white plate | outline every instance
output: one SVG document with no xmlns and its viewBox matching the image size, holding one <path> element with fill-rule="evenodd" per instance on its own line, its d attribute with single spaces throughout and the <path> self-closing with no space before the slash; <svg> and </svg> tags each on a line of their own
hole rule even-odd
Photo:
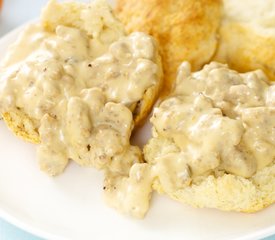
<svg viewBox="0 0 275 240">
<path fill-rule="evenodd" d="M 163 196 L 154 195 L 151 208 L 144 220 L 137 220 L 121 215 L 114 210 L 107 207 L 102 200 L 102 174 L 92 169 L 81 168 L 72 162 L 61 177 L 51 178 L 39 170 L 35 155 L 35 147 L 16 138 L 5 126 L 1 120 L 0 125 L 0 216 L 21 228 L 34 234 L 47 239 L 117 239 L 124 240 L 179 239 L 220 239 L 259 239 L 275 233 L 275 205 L 255 214 L 231 213 L 208 209 L 195 209 L 188 206 L 182 205 Z M 6 50 L 8 45 L 14 40 L 21 29 L 17 29 L 0 40 L 0 50 L 1 56 Z M 142 143 L 149 136 L 150 129 L 141 130 L 139 139 Z"/>
</svg>

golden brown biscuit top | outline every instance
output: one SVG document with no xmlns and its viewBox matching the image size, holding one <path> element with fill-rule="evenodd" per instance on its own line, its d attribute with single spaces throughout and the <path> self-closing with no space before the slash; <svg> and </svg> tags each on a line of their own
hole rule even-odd
<svg viewBox="0 0 275 240">
<path fill-rule="evenodd" d="M 145 32 L 153 36 L 158 42 L 162 58 L 165 76 L 164 89 L 166 93 L 170 90 L 176 75 L 177 69 L 181 62 L 185 60 L 191 63 L 193 70 L 197 70 L 210 60 L 216 50 L 217 42 L 217 31 L 221 19 L 222 5 L 222 1 L 218 0 L 201 0 L 197 1 L 189 0 L 164 0 L 154 0 L 150 1 L 144 0 L 118 0 L 116 9 L 117 17 L 125 24 L 127 32 L 140 31 Z"/>
</svg>

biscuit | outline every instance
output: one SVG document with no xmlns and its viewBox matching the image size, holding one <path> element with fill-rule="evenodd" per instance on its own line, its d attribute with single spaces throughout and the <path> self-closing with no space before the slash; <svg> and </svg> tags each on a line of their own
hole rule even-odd
<svg viewBox="0 0 275 240">
<path fill-rule="evenodd" d="M 112 42 L 122 36 L 124 36 L 124 30 L 123 26 L 119 21 L 112 13 L 111 7 L 107 4 L 105 0 L 101 0 L 93 1 L 90 4 L 78 2 L 66 2 L 60 3 L 55 0 L 50 0 L 46 7 L 43 10 L 41 16 L 41 21 L 45 29 L 49 31 L 54 31 L 58 25 L 64 25 L 69 27 L 73 27 L 81 30 L 91 37 L 96 38 L 104 31 L 112 32 L 112 34 L 108 39 L 104 39 L 108 42 Z"/>
<path fill-rule="evenodd" d="M 92 39 L 103 38 L 105 31 L 111 38 L 101 40 L 106 47 L 101 45 L 99 49 L 104 49 L 104 51 L 95 53 L 100 56 L 108 51 L 110 44 L 125 36 L 123 26 L 112 14 L 111 8 L 107 5 L 105 1 L 94 1 L 91 5 L 75 2 L 71 2 L 59 3 L 55 0 L 51 0 L 43 11 L 41 18 L 41 26 L 33 26 L 26 29 L 26 33 L 23 33 L 23 37 L 18 39 L 15 45 L 10 48 L 9 56 L 6 57 L 3 62 L 3 66 L 7 67 L 13 64 L 13 60 L 17 58 L 16 54 L 20 49 L 20 41 L 28 34 L 32 34 L 33 28 L 40 29 L 45 32 L 45 35 L 54 33 L 59 25 L 80 29 Z M 149 113 L 155 101 L 158 96 L 162 86 L 162 81 L 163 75 L 160 57 L 156 50 L 157 46 L 154 46 L 155 53 L 154 60 L 157 66 L 156 79 L 158 80 L 148 86 L 142 97 L 132 104 L 127 106 L 133 113 L 134 122 L 136 127 L 140 126 Z M 3 118 L 11 130 L 18 136 L 33 143 L 39 143 L 38 126 L 33 126 L 32 122 L 38 121 L 31 118 L 21 110 L 11 110 L 13 111 L 3 113 Z M 29 56 L 26 52 L 24 56 L 21 56 L 17 59 L 18 63 Z M 94 11 L 97 11 L 97 15 L 93 17 Z M 101 44 L 96 41 L 95 44 Z M 38 43 L 36 47 L 39 47 Z"/>
<path fill-rule="evenodd" d="M 152 132 L 153 136 L 143 149 L 145 159 L 154 173 L 153 188 L 160 193 L 165 194 L 178 201 L 197 207 L 215 208 L 226 211 L 251 212 L 256 212 L 275 202 L 275 168 L 274 131 L 273 133 L 275 115 L 274 86 L 261 70 L 240 74 L 224 64 L 213 62 L 207 65 L 200 71 L 192 73 L 190 64 L 185 62 L 180 66 L 174 90 L 171 95 L 166 98 L 154 109 L 151 121 L 153 125 Z"/>
<path fill-rule="evenodd" d="M 224 174 L 223 176 L 217 177 L 211 175 L 202 179 L 199 183 L 194 183 L 189 186 L 173 192 L 165 192 L 159 181 L 154 182 L 153 187 L 158 193 L 167 195 L 173 199 L 185 204 L 188 204 L 194 207 L 201 208 L 213 208 L 228 211 L 233 211 L 250 213 L 258 211 L 274 203 L 275 201 L 275 161 L 268 166 L 257 172 L 254 176 L 249 179 L 231 174 Z M 144 150 L 145 157 L 147 161 L 156 157 L 158 150 L 168 145 L 165 139 L 152 139 Z"/>
<path fill-rule="evenodd" d="M 240 1 L 236 0 L 224 0 L 224 14 L 221 26 L 219 31 L 220 37 L 218 48 L 213 60 L 229 64 L 230 67 L 241 72 L 245 72 L 258 69 L 262 69 L 271 80 L 275 80 L 275 25 L 274 21 L 275 15 L 275 2 L 271 0 L 264 1 L 258 0 L 253 1 L 247 0 Z"/>
<path fill-rule="evenodd" d="M 18 111 L 8 112 L 4 113 L 2 117 L 6 124 L 15 135 L 21 138 L 26 141 L 36 144 L 40 143 L 40 140 L 38 130 L 34 121 L 21 111 L 19 109 Z"/>
<path fill-rule="evenodd" d="M 213 56 L 217 46 L 217 32 L 221 17 L 222 6 L 222 2 L 218 0 L 201 0 L 197 1 L 189 0 L 151 0 L 153 1 L 141 0 L 137 1 L 133 0 L 117 0 L 116 13 L 118 17 L 125 26 L 127 32 L 140 31 L 145 32 L 153 36 L 159 44 L 164 71 L 164 94 L 169 92 L 173 84 L 176 74 L 177 67 L 184 59 L 192 63 L 193 70 L 197 70 L 210 60 Z"/>
</svg>

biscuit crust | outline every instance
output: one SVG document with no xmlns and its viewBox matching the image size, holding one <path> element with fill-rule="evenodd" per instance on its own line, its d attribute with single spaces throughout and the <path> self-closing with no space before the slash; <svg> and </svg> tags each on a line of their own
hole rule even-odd
<svg viewBox="0 0 275 240">
<path fill-rule="evenodd" d="M 59 3 L 56 1 L 52 0 L 46 9 L 44 9 L 41 19 L 41 24 L 46 32 L 54 32 L 58 25 L 63 25 L 78 28 L 85 32 L 91 37 L 94 29 L 83 20 L 83 13 L 88 6 L 87 4 L 73 2 Z M 140 100 L 129 107 L 133 114 L 135 127 L 141 126 L 144 121 L 150 112 L 154 103 L 159 95 L 160 91 L 162 87 L 163 79 L 162 65 L 160 56 L 156 51 L 155 61 L 158 71 L 156 74 L 157 81 L 146 90 Z M 25 140 L 36 144 L 40 142 L 38 130 L 38 126 L 34 124 L 35 120 L 26 115 L 22 110 L 18 109 L 11 112 L 7 112 L 3 113 L 3 119 L 15 135 Z M 123 25 L 112 15 L 106 21 L 109 27 L 120 36 L 124 35 Z M 15 48 L 10 50 L 16 52 L 17 48 Z M 54 15 L 49 13 L 54 12 Z"/>
<path fill-rule="evenodd" d="M 219 46 L 213 60 L 226 63 L 232 68 L 240 72 L 245 72 L 258 69 L 263 70 L 270 80 L 275 80 L 275 26 L 274 22 L 275 12 L 274 10 L 275 4 L 273 0 L 263 1 L 258 0 L 254 1 L 243 0 L 245 1 L 229 0 L 224 0 L 224 7 L 225 5 L 223 20 L 219 32 L 220 37 Z"/>
<path fill-rule="evenodd" d="M 258 172 L 250 178 L 246 178 L 229 174 L 225 174 L 218 177 L 211 175 L 201 179 L 200 181 L 193 183 L 189 186 L 172 192 L 166 192 L 158 180 L 154 182 L 153 187 L 158 193 L 167 195 L 173 199 L 182 203 L 191 205 L 191 206 L 199 208 L 213 208 L 225 211 L 231 211 L 251 213 L 256 212 L 274 203 L 275 201 L 275 161 Z M 144 149 L 145 158 L 148 163 L 154 160 L 161 148 L 168 145 L 167 139 L 158 138 L 154 138 L 149 141 L 149 144 Z"/>
<path fill-rule="evenodd" d="M 37 127 L 36 126 L 35 121 L 30 118 L 20 110 L 16 110 L 18 111 L 8 112 L 4 113 L 2 117 L 6 124 L 13 133 L 18 137 L 26 141 L 30 142 L 34 144 L 38 144 L 40 143 L 40 139 Z"/>
<path fill-rule="evenodd" d="M 221 17 L 222 5 L 222 1 L 218 0 L 200 0 L 196 1 L 190 0 L 153 0 L 149 1 L 145 0 L 117 0 L 116 13 L 119 18 L 125 26 L 127 32 L 140 31 L 146 32 L 154 37 L 159 44 L 164 70 L 164 93 L 168 93 L 172 87 L 176 74 L 177 69 L 180 63 L 185 60 L 189 61 L 193 67 L 192 71 L 200 68 L 212 58 L 217 46 L 217 33 Z"/>
</svg>

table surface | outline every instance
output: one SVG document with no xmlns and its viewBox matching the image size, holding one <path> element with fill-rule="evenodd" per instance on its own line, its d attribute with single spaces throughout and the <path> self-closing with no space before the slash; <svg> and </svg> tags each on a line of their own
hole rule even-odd
<svg viewBox="0 0 275 240">
<path fill-rule="evenodd" d="M 38 17 L 40 12 L 41 8 L 46 4 L 47 0 L 4 0 L 4 3 L 2 11 L 0 15 L 0 37 L 2 36 L 11 30 L 24 23 L 27 21 Z M 36 237 L 8 223 L 0 218 L 0 239 L 3 240 L 41 240 L 41 238 Z M 275 235 L 265 239 L 266 240 L 275 240 Z"/>
</svg>

